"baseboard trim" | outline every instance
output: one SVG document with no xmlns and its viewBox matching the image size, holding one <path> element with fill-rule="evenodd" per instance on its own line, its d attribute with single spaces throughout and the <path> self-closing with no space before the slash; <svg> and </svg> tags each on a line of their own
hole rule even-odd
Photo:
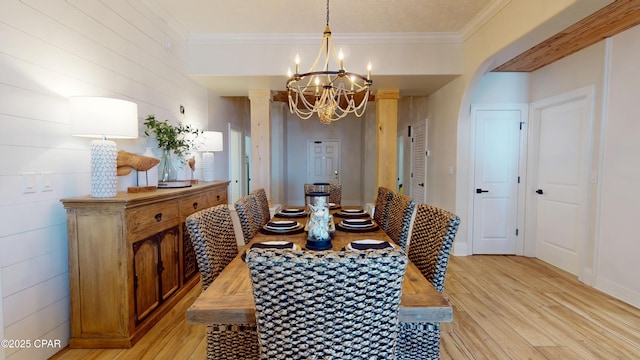
<svg viewBox="0 0 640 360">
<path fill-rule="evenodd" d="M 640 293 L 634 290 L 613 282 L 607 279 L 598 276 L 595 280 L 595 288 L 615 298 L 625 302 L 640 309 Z"/>
<path fill-rule="evenodd" d="M 468 248 L 468 244 L 465 242 L 454 241 L 453 248 L 453 255 L 456 256 L 467 256 L 469 255 Z"/>
</svg>

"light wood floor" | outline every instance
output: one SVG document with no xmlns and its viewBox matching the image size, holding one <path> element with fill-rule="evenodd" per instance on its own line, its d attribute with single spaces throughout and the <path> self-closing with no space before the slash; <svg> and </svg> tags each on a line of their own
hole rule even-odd
<svg viewBox="0 0 640 360">
<path fill-rule="evenodd" d="M 612 298 L 580 283 L 571 275 L 536 259 L 510 256 L 451 257 L 445 284 L 445 294 L 454 306 L 454 322 L 442 325 L 441 359 L 563 359 L 640 359 L 640 310 Z M 97 360 L 170 359 L 206 359 L 204 326 L 186 324 L 184 312 L 199 292 L 198 286 L 182 302 L 130 350 L 92 350 L 64 349 L 52 359 L 59 360 L 93 359 Z"/>
</svg>

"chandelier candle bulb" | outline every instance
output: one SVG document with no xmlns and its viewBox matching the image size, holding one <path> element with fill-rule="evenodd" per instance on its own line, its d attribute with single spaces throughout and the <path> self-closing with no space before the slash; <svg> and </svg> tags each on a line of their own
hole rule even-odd
<svg viewBox="0 0 640 360">
<path fill-rule="evenodd" d="M 340 70 L 343 70 L 344 72 L 344 64 L 343 59 L 344 61 L 344 56 L 341 48 L 339 51 L 338 59 L 339 57 L 339 64 Z"/>
<path fill-rule="evenodd" d="M 295 72 L 296 75 L 300 73 L 299 70 L 300 58 L 298 54 L 297 54 L 295 58 L 296 71 Z"/>
<path fill-rule="evenodd" d="M 367 68 L 368 73 L 367 78 L 369 81 L 371 78 L 371 74 L 372 66 L 370 62 L 369 61 Z"/>
</svg>

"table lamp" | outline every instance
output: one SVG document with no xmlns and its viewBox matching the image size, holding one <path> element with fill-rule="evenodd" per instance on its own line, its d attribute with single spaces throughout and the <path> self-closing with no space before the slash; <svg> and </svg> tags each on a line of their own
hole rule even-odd
<svg viewBox="0 0 640 360">
<path fill-rule="evenodd" d="M 98 198 L 116 197 L 117 193 L 117 148 L 115 142 L 106 139 L 133 139 L 138 137 L 138 122 L 137 105 L 133 102 L 112 98 L 80 96 L 70 98 L 69 102 L 70 106 L 71 125 L 74 136 L 99 138 L 91 142 L 91 196 Z"/>
<path fill-rule="evenodd" d="M 214 181 L 214 151 L 223 151 L 223 136 L 222 132 L 212 131 L 204 131 L 202 135 L 203 139 L 203 142 L 200 150 L 204 151 L 203 156 L 203 181 L 208 182 Z"/>
</svg>

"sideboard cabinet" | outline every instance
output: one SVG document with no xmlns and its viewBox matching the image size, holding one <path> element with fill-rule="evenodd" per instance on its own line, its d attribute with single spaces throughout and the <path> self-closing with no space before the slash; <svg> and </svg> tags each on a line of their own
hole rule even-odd
<svg viewBox="0 0 640 360">
<path fill-rule="evenodd" d="M 159 189 L 153 192 L 139 193 L 120 193 L 112 198 L 75 197 L 61 200 L 66 210 L 68 237 L 71 312 L 71 331 L 70 348 L 129 348 L 136 342 L 196 284 L 199 278 L 196 260 L 185 224 L 186 217 L 202 209 L 228 202 L 227 191 L 229 181 L 215 181 L 178 189 Z"/>
</svg>

